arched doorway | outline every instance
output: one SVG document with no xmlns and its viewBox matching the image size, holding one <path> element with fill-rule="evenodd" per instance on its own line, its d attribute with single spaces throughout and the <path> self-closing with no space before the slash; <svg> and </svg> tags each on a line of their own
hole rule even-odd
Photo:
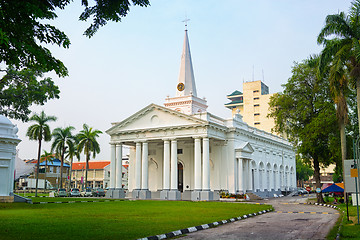
<svg viewBox="0 0 360 240">
<path fill-rule="evenodd" d="M 178 162 L 178 190 L 181 192 L 183 192 L 183 164 L 180 162 Z"/>
</svg>

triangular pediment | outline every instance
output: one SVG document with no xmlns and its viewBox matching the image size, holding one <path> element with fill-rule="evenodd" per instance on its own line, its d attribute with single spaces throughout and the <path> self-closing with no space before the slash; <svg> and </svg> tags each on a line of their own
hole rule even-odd
<svg viewBox="0 0 360 240">
<path fill-rule="evenodd" d="M 169 128 L 190 126 L 203 125 L 207 123 L 206 121 L 199 119 L 195 117 L 172 110 L 155 104 L 151 104 L 146 107 L 142 109 L 128 118 L 120 122 L 112 124 L 115 125 L 105 132 L 107 132 L 110 135 L 116 134 L 121 132 L 136 131 L 142 131 L 148 129 L 164 129 Z"/>
<path fill-rule="evenodd" d="M 254 151 L 254 150 L 250 143 L 248 142 L 244 142 L 240 144 L 236 147 L 236 151 L 244 152 L 249 153 L 253 153 Z"/>
<path fill-rule="evenodd" d="M 235 150 L 236 154 L 236 158 L 248 159 L 252 159 L 252 153 L 255 151 L 249 142 L 242 142 L 238 144 L 237 143 Z"/>
</svg>

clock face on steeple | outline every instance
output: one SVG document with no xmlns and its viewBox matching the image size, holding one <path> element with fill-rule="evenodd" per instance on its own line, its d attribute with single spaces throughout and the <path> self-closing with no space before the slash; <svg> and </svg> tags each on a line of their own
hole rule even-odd
<svg viewBox="0 0 360 240">
<path fill-rule="evenodd" d="M 177 90 L 179 91 L 183 91 L 185 88 L 184 83 L 179 83 L 177 86 Z"/>
</svg>

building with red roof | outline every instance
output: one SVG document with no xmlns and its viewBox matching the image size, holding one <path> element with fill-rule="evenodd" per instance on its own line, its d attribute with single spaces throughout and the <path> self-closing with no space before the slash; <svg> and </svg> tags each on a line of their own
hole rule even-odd
<svg viewBox="0 0 360 240">
<path fill-rule="evenodd" d="M 110 179 L 110 161 L 89 161 L 88 172 L 88 181 L 86 187 L 95 188 L 108 188 Z M 79 188 L 85 188 L 85 176 L 86 162 L 74 162 L 72 165 L 72 187 Z M 128 158 L 123 158 L 123 178 L 124 188 L 127 188 L 127 176 L 128 162 Z"/>
</svg>

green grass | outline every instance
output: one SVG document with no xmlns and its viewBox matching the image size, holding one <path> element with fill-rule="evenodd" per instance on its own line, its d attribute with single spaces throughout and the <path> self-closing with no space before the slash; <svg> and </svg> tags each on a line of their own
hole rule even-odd
<svg viewBox="0 0 360 240">
<path fill-rule="evenodd" d="M 338 232 L 339 226 L 341 223 L 342 225 L 340 232 L 340 239 L 360 239 L 360 225 L 357 225 L 357 213 L 356 206 L 352 206 L 349 201 L 348 207 L 349 211 L 349 219 L 350 221 L 347 220 L 347 213 L 346 204 L 339 204 L 335 205 L 340 209 L 341 216 L 333 228 L 330 232 L 327 237 L 327 239 L 335 239 Z M 334 198 L 333 197 L 329 197 L 329 202 L 328 200 L 327 204 L 333 204 L 334 200 Z"/>
<path fill-rule="evenodd" d="M 31 197 L 28 199 L 31 199 L 33 203 L 38 202 L 66 202 L 73 201 L 77 202 L 82 201 L 103 201 L 108 200 L 104 198 L 100 198 L 78 197 Z"/>
<path fill-rule="evenodd" d="M 164 201 L 122 201 L 118 202 L 81 203 L 59 204 L 38 204 L 34 205 L 21 203 L 0 203 L 0 239 L 47 239 L 133 239 L 165 233 L 189 227 L 213 222 L 252 213 L 271 208 L 269 205 L 259 205 L 238 203 L 206 202 Z"/>
<path fill-rule="evenodd" d="M 349 209 L 349 220 L 351 221 L 347 221 L 346 204 L 341 204 L 337 206 L 343 211 L 344 211 L 343 218 L 343 224 L 340 231 L 340 238 L 343 239 L 360 239 L 360 225 L 357 224 L 357 213 L 356 206 L 348 205 Z"/>
<path fill-rule="evenodd" d="M 94 197 L 49 197 L 49 194 L 38 193 L 38 197 L 35 197 L 35 193 L 27 193 L 25 196 L 26 197 L 32 200 L 33 203 L 40 202 L 61 202 L 76 201 L 74 202 L 83 201 L 104 201 L 107 199 L 99 197 L 98 198 Z M 21 195 L 17 194 L 20 196 L 24 196 L 24 195 Z"/>
<path fill-rule="evenodd" d="M 35 193 L 24 193 L 26 194 L 22 193 L 14 193 L 16 194 L 23 197 L 25 196 L 26 197 L 34 197 L 35 195 Z M 48 197 L 49 195 L 49 193 L 39 193 L 36 195 L 40 196 L 44 196 Z"/>
</svg>

